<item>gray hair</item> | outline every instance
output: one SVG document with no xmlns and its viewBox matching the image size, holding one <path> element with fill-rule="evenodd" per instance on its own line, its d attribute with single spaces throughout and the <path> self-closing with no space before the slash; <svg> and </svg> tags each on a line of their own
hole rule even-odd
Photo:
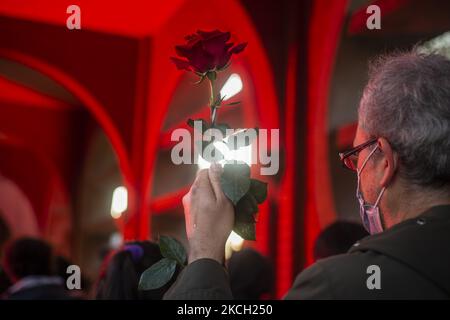
<svg viewBox="0 0 450 320">
<path fill-rule="evenodd" d="M 371 63 L 369 74 L 369 82 L 364 90 L 359 109 L 359 125 L 372 136 L 386 138 L 400 158 L 399 172 L 400 176 L 415 185 L 424 187 L 439 188 L 450 186 L 450 60 L 439 54 L 423 54 L 414 50 L 406 53 L 398 53 L 382 57 Z"/>
</svg>

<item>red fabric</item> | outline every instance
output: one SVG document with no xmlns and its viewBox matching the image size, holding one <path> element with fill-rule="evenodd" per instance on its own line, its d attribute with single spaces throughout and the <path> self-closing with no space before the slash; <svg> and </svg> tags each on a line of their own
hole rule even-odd
<svg viewBox="0 0 450 320">
<path fill-rule="evenodd" d="M 305 223 L 306 264 L 313 263 L 313 246 L 316 238 L 321 229 L 334 220 L 336 215 L 331 187 L 328 148 L 328 105 L 329 87 L 333 66 L 346 12 L 348 1 L 344 0 L 329 1 L 325 0 L 315 0 L 313 5 L 309 36 L 309 51 L 308 80 L 309 87 L 307 124 L 307 149 L 308 153 L 306 173 L 307 177 L 307 197 Z"/>
<path fill-rule="evenodd" d="M 41 231 L 44 231 L 48 221 L 48 214 L 51 198 L 56 186 L 55 181 L 63 180 L 66 186 L 72 181 L 74 174 L 73 166 L 77 161 L 78 140 L 73 138 L 77 131 L 80 109 L 66 104 L 0 77 L 0 172 L 15 182 L 28 198 L 31 204 Z M 68 142 L 76 141 L 72 144 Z M 64 190 L 59 190 L 64 194 Z"/>
<path fill-rule="evenodd" d="M 296 84 L 297 80 L 296 75 L 298 60 L 298 49 L 297 45 L 293 45 L 289 50 L 288 55 L 287 69 L 285 115 L 285 156 L 286 160 L 284 176 L 280 186 L 279 199 L 278 237 L 276 240 L 277 245 L 276 270 L 277 274 L 276 291 L 276 295 L 279 299 L 285 294 L 292 284 L 293 274 L 294 233 L 294 203 L 296 190 L 294 190 L 294 179 L 296 171 L 295 160 L 295 118 L 296 94 Z"/>
</svg>

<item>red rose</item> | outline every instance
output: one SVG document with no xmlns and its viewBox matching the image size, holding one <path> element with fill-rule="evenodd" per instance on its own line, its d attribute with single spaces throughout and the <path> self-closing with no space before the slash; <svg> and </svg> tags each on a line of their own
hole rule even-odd
<svg viewBox="0 0 450 320">
<path fill-rule="evenodd" d="M 232 54 L 236 54 L 242 52 L 248 43 L 241 43 L 233 47 L 233 43 L 227 43 L 230 38 L 230 33 L 217 30 L 209 32 L 198 30 L 195 34 L 189 35 L 185 37 L 187 43 L 184 45 L 179 45 L 175 47 L 177 55 L 186 59 L 180 59 L 175 57 L 171 57 L 171 60 L 176 64 L 177 68 L 193 72 L 204 75 L 209 71 L 219 71 L 225 68 L 228 64 Z"/>
</svg>

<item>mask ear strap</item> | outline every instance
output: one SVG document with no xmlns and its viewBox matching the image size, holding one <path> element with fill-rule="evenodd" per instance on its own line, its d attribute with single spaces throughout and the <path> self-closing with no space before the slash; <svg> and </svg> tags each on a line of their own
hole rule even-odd
<svg viewBox="0 0 450 320">
<path fill-rule="evenodd" d="M 373 154 L 378 148 L 378 144 L 369 154 L 364 161 L 360 169 L 358 170 L 359 172 L 360 173 L 366 164 L 367 162 Z"/>
<path fill-rule="evenodd" d="M 378 204 L 383 194 L 386 189 L 386 187 L 383 187 L 382 190 L 381 190 L 379 195 L 374 205 L 374 206 L 378 206 Z"/>
</svg>

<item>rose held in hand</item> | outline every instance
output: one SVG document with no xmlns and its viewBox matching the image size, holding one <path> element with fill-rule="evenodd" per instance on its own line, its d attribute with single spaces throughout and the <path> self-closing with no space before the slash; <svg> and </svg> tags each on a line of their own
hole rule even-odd
<svg viewBox="0 0 450 320">
<path fill-rule="evenodd" d="M 230 33 L 217 30 L 211 31 L 199 31 L 194 34 L 186 36 L 185 39 L 188 42 L 184 45 L 179 45 L 175 47 L 176 52 L 182 59 L 175 57 L 171 57 L 171 59 L 176 65 L 178 69 L 190 71 L 194 72 L 199 75 L 204 75 L 211 71 L 220 71 L 228 66 L 232 54 L 237 54 L 243 51 L 247 44 L 248 43 L 241 43 L 235 46 L 234 43 L 227 43 L 230 39 Z"/>
<path fill-rule="evenodd" d="M 234 224 L 234 210 L 231 202 L 222 191 L 220 179 L 223 170 L 219 164 L 212 164 L 208 171 L 205 169 L 198 172 L 196 179 L 189 192 L 183 199 L 183 204 L 185 211 L 187 236 L 189 241 L 191 251 L 189 255 L 189 262 L 204 258 L 209 258 L 214 259 L 221 263 L 223 259 L 225 244 Z"/>
<path fill-rule="evenodd" d="M 212 164 L 209 170 L 202 170 L 198 172 L 197 177 L 189 192 L 183 199 L 186 221 L 186 231 L 190 249 L 188 258 L 184 247 L 173 238 L 161 236 L 160 241 L 160 247 L 163 258 L 143 273 L 139 284 L 140 290 L 148 290 L 158 288 L 167 283 L 172 277 L 177 267 L 184 268 L 186 261 L 192 262 L 199 259 L 206 258 L 213 259 L 222 264 L 224 258 L 226 241 L 232 230 L 246 240 L 256 240 L 256 215 L 258 211 L 258 206 L 267 198 L 267 183 L 251 178 L 251 168 L 244 162 L 230 160 L 225 163 L 223 168 L 217 163 Z M 209 81 L 210 93 L 209 106 L 211 113 L 211 119 L 210 123 L 202 119 L 188 119 L 187 124 L 196 129 L 195 123 L 199 121 L 202 139 L 194 142 L 195 147 L 199 150 L 203 158 L 210 162 L 219 161 L 214 159 L 208 160 L 206 149 L 214 145 L 215 139 L 203 139 L 203 134 L 209 129 L 219 130 L 225 137 L 216 139 L 225 139 L 227 134 L 230 140 L 242 141 L 239 137 L 244 131 L 233 134 L 227 133 L 230 128 L 229 124 L 216 122 L 218 109 L 226 106 L 230 107 L 241 103 L 238 101 L 222 104 L 226 97 L 221 95 L 215 88 L 215 82 L 222 71 L 230 65 L 232 55 L 242 52 L 248 43 L 240 43 L 236 45 L 230 41 L 230 33 L 217 30 L 211 31 L 199 31 L 185 37 L 186 44 L 174 46 L 178 57 L 170 57 L 178 69 L 195 73 L 200 78 L 196 85 L 205 80 Z M 246 139 L 243 143 L 233 143 L 232 149 L 235 150 L 251 144 L 251 139 Z M 220 155 L 219 151 L 214 148 L 214 154 Z M 216 140 L 224 144 L 225 140 Z"/>
</svg>

